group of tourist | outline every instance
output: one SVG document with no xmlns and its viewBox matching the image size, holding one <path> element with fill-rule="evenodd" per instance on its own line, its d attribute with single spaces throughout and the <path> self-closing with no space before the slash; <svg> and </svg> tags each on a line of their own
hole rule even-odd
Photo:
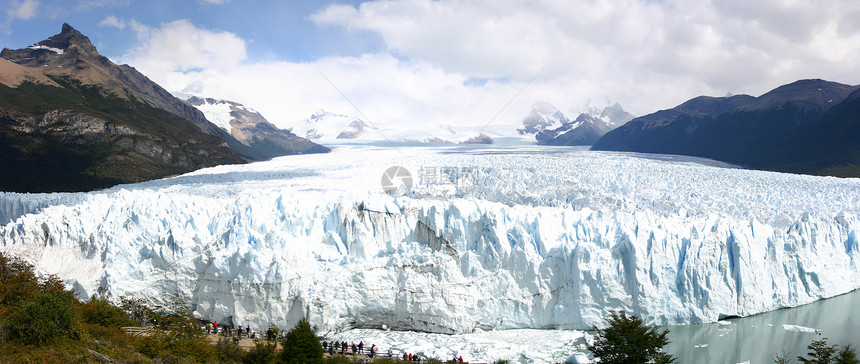
<svg viewBox="0 0 860 364">
<path fill-rule="evenodd" d="M 228 328 L 221 326 L 219 332 L 219 325 L 217 321 L 205 324 L 204 329 L 207 335 L 214 334 L 222 334 L 226 339 L 231 339 L 236 343 L 244 337 L 251 339 L 256 339 L 256 332 L 251 330 L 250 326 L 248 325 L 244 328 L 240 325 L 236 328 Z"/>
<path fill-rule="evenodd" d="M 369 358 L 375 358 L 378 354 L 378 348 L 375 344 L 367 348 L 362 340 L 357 344 L 353 342 L 349 343 L 345 341 L 330 341 L 324 340 L 322 344 L 325 353 L 330 355 L 339 354 L 345 355 L 348 354 L 356 355 L 360 354 L 365 355 Z M 205 324 L 204 328 L 207 335 L 212 334 L 221 334 L 226 338 L 237 342 L 242 339 L 243 333 L 247 338 L 256 339 L 256 332 L 252 332 L 250 327 L 246 326 L 244 330 L 240 324 L 237 328 L 230 328 L 220 327 L 217 321 Z M 270 341 L 283 339 L 283 329 L 280 333 L 273 328 L 269 328 L 266 333 L 266 339 Z M 405 352 L 401 356 L 403 361 L 421 363 L 422 359 L 421 355 Z M 392 359 L 395 355 L 390 347 L 385 356 Z M 460 355 L 459 357 L 454 357 L 453 361 L 463 363 L 463 359 Z"/>
<path fill-rule="evenodd" d="M 345 355 L 350 353 L 353 355 L 362 354 L 366 354 L 368 358 L 373 358 L 377 356 L 378 349 L 376 345 L 371 345 L 368 352 L 365 352 L 365 344 L 361 340 L 358 344 L 337 341 L 323 341 L 322 344 L 324 351 L 330 355 L 339 354 Z M 403 352 L 402 357 L 402 361 L 408 361 L 417 363 L 421 363 L 422 358 L 417 354 Z M 389 348 L 387 351 L 387 357 L 391 358 L 394 357 L 393 351 Z M 456 362 L 463 362 L 462 355 L 453 359 Z"/>
<path fill-rule="evenodd" d="M 365 346 L 362 340 L 358 345 L 354 343 L 350 344 L 346 342 L 334 342 L 324 341 L 322 343 L 324 351 L 332 355 L 339 352 L 341 354 L 347 354 L 351 350 L 352 354 L 367 354 L 371 358 L 377 356 L 377 349 L 376 345 L 371 345 L 368 352 L 365 352 Z"/>
<path fill-rule="evenodd" d="M 285 334 L 283 329 L 280 331 L 280 335 L 279 332 L 274 328 L 271 327 L 267 330 L 266 335 L 266 339 L 269 341 L 281 341 L 284 337 Z"/>
</svg>

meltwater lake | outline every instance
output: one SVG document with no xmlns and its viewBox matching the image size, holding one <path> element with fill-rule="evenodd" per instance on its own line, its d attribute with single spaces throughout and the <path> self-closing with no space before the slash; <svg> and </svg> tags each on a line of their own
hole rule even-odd
<svg viewBox="0 0 860 364">
<path fill-rule="evenodd" d="M 856 349 L 860 349 L 860 289 L 846 294 L 797 307 L 778 310 L 747 317 L 725 320 L 718 323 L 675 326 L 669 326 L 671 343 L 666 347 L 667 351 L 677 356 L 680 363 L 772 363 L 775 355 L 779 354 L 795 360 L 798 355 L 806 355 L 808 344 L 823 337 L 828 338 L 828 344 L 850 345 Z"/>
</svg>

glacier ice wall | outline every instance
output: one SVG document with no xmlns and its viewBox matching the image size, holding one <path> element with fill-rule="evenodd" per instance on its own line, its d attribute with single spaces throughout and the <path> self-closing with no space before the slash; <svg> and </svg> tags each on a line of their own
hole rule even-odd
<svg viewBox="0 0 860 364">
<path fill-rule="evenodd" d="M 653 324 L 712 322 L 727 316 L 745 316 L 841 294 L 860 287 L 858 240 L 860 225 L 860 181 L 710 167 L 682 161 L 656 161 L 633 156 L 594 152 L 448 153 L 419 149 L 400 156 L 384 151 L 340 151 L 324 156 L 303 156 L 247 166 L 220 167 L 166 180 L 62 198 L 12 194 L 0 195 L 0 209 L 11 221 L 0 229 L 1 249 L 33 262 L 42 272 L 57 274 L 84 297 L 94 295 L 142 297 L 154 305 L 169 308 L 186 301 L 200 318 L 264 328 L 270 323 L 289 326 L 303 316 L 323 330 L 385 327 L 447 333 L 470 332 L 477 329 L 544 328 L 584 329 L 601 324 L 607 309 L 623 309 L 640 315 Z M 376 192 L 382 171 L 392 163 L 415 168 L 430 165 L 476 166 L 482 171 L 475 185 L 451 189 L 419 184 L 410 196 L 395 198 Z"/>
</svg>

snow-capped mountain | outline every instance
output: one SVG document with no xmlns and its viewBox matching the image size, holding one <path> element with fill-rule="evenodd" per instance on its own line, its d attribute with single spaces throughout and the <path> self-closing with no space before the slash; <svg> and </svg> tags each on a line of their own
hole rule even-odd
<svg viewBox="0 0 860 364">
<path fill-rule="evenodd" d="M 625 124 L 636 117 L 622 108 L 620 104 L 616 103 L 612 105 L 608 106 L 604 108 L 600 112 L 600 118 L 610 126 L 614 129 Z"/>
<path fill-rule="evenodd" d="M 260 113 L 255 110 L 235 102 L 210 98 L 202 98 L 190 95 L 185 101 L 203 112 L 207 119 L 211 121 L 216 125 L 228 132 L 241 143 L 257 151 L 267 159 L 285 155 L 328 152 L 330 150 L 305 138 L 297 136 L 289 131 L 280 129 L 266 120 Z"/>
<path fill-rule="evenodd" d="M 323 110 L 319 110 L 306 119 L 297 123 L 289 129 L 297 135 L 310 139 L 384 139 L 378 133 L 374 133 L 375 128 L 360 119 L 343 114 L 334 113 Z"/>
<path fill-rule="evenodd" d="M 154 306 L 169 307 L 179 299 L 191 305 L 197 317 L 266 329 L 271 323 L 287 328 L 304 316 L 323 332 L 352 328 L 383 328 L 458 333 L 497 329 L 530 328 L 586 329 L 603 323 L 607 309 L 622 309 L 640 316 L 650 325 L 713 322 L 728 316 L 743 316 L 803 304 L 860 288 L 860 246 L 859 181 L 715 167 L 695 159 L 667 156 L 662 160 L 622 154 L 582 151 L 563 154 L 535 147 L 531 153 L 502 148 L 454 155 L 449 148 L 385 148 L 359 146 L 339 148 L 328 154 L 304 155 L 239 166 L 219 166 L 182 176 L 91 193 L 58 195 L 0 194 L 0 250 L 28 260 L 44 273 L 56 274 L 83 297 L 96 294 L 142 298 Z M 379 179 L 390 166 L 404 166 L 417 180 L 408 196 L 395 197 L 383 194 Z"/>
<path fill-rule="evenodd" d="M 487 136 L 483 126 L 467 127 L 457 127 L 447 124 L 410 129 L 399 127 L 378 128 L 369 123 L 357 118 L 346 115 L 320 110 L 307 119 L 296 124 L 289 129 L 298 135 L 317 140 L 352 139 L 378 141 L 438 144 L 474 143 L 491 144 L 494 138 Z"/>
<path fill-rule="evenodd" d="M 370 129 L 375 129 L 364 122 L 360 120 L 354 120 L 348 125 L 339 133 L 337 135 L 336 139 L 358 139 Z"/>
<path fill-rule="evenodd" d="M 565 145 L 572 146 L 591 145 L 603 135 L 612 129 L 612 124 L 598 117 L 584 113 L 579 115 L 576 119 L 557 128 L 544 130 L 536 134 L 535 138 L 538 144 L 545 145 Z"/>
<path fill-rule="evenodd" d="M 565 145 L 570 146 L 591 145 L 604 134 L 633 119 L 633 115 L 628 113 L 617 103 L 602 109 L 587 105 L 585 112 L 580 113 L 573 121 L 569 119 L 553 105 L 545 102 L 537 102 L 533 107 L 530 113 L 522 122 L 523 127 L 517 131 L 524 135 L 532 134 L 539 145 Z"/>
<path fill-rule="evenodd" d="M 533 105 L 531 113 L 522 120 L 522 128 L 518 129 L 519 134 L 524 135 L 529 134 L 533 135 L 548 129 L 554 129 L 570 122 L 568 118 L 552 104 L 545 102 L 538 102 Z"/>
</svg>

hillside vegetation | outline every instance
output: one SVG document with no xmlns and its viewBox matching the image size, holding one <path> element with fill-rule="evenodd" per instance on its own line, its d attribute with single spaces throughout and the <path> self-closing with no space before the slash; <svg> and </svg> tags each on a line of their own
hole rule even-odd
<svg viewBox="0 0 860 364">
<path fill-rule="evenodd" d="M 244 163 L 244 161 L 226 147 L 220 138 L 202 132 L 193 124 L 173 114 L 145 103 L 128 93 L 125 98 L 105 91 L 98 85 L 88 85 L 68 76 L 50 76 L 60 87 L 37 83 L 24 82 L 14 89 L 0 84 L 0 171 L 0 190 L 28 192 L 84 191 L 108 187 L 121 183 L 133 183 L 187 172 L 214 165 Z"/>
</svg>

